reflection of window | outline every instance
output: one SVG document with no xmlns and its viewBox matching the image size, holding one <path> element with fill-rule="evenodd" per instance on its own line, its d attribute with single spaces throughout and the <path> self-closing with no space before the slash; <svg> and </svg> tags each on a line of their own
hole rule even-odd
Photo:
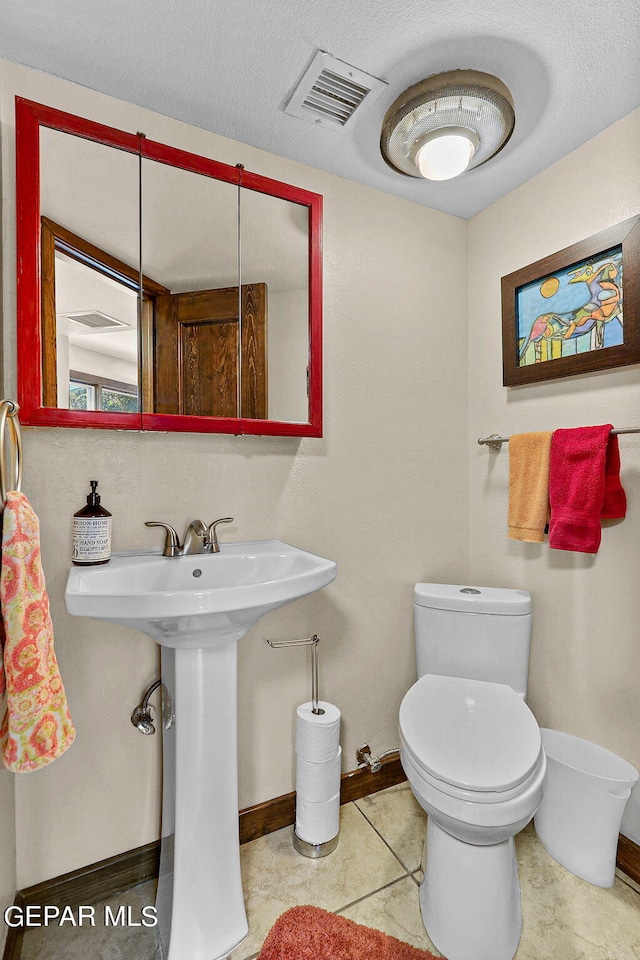
<svg viewBox="0 0 640 960">
<path fill-rule="evenodd" d="M 137 386 L 127 383 L 98 377 L 76 371 L 70 371 L 69 392 L 69 409 L 82 410 L 96 410 L 108 412 L 116 412 L 135 413 L 139 410 Z"/>
<path fill-rule="evenodd" d="M 70 380 L 69 387 L 69 409 L 82 410 L 96 410 L 95 385 L 85 384 L 75 380 Z"/>
</svg>

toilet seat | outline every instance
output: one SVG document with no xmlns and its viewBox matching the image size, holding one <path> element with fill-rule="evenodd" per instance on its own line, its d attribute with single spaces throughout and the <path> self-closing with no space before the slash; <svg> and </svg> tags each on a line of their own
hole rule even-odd
<svg viewBox="0 0 640 960">
<path fill-rule="evenodd" d="M 427 674 L 415 683 L 405 696 L 400 707 L 399 721 L 403 750 L 423 779 L 439 791 L 457 799 L 481 803 L 504 802 L 525 792 L 538 775 L 544 756 L 539 727 L 529 708 L 512 688 L 504 684 Z"/>
<path fill-rule="evenodd" d="M 542 799 L 542 787 L 546 770 L 546 757 L 543 750 L 532 776 L 516 790 L 493 796 L 494 800 L 486 801 L 487 794 L 466 792 L 447 787 L 443 782 L 429 777 L 415 764 L 404 743 L 401 748 L 401 762 L 415 797 L 428 814 L 434 816 L 447 831 L 469 842 L 482 843 L 491 842 L 496 836 L 493 830 L 501 830 L 500 840 L 513 835 L 525 826 L 533 816 Z M 457 831 L 465 824 L 465 836 L 460 835 Z M 476 832 L 473 840 L 469 834 L 469 826 Z"/>
</svg>

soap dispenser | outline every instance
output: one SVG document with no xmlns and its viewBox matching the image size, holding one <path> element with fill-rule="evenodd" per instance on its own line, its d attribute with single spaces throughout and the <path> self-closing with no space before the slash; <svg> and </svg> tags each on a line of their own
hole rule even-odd
<svg viewBox="0 0 640 960">
<path fill-rule="evenodd" d="M 98 480 L 90 480 L 91 492 L 87 497 L 87 505 L 74 514 L 73 529 L 72 562 L 77 565 L 100 564 L 108 562 L 111 556 L 111 529 L 112 515 L 105 508 L 100 505 L 100 497 L 97 493 Z"/>
</svg>

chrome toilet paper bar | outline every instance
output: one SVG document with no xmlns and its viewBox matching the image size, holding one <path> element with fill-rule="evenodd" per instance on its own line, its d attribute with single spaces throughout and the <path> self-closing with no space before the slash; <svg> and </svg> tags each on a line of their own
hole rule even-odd
<svg viewBox="0 0 640 960">
<path fill-rule="evenodd" d="M 315 634 L 309 638 L 289 640 L 273 640 L 264 638 L 266 643 L 271 647 L 275 649 L 279 648 L 297 646 L 312 646 L 311 673 L 311 677 L 312 695 L 311 699 L 312 705 L 312 713 L 316 715 L 321 715 L 325 713 L 325 710 L 319 706 L 318 677 L 318 651 L 317 646 L 320 639 L 319 635 Z"/>
</svg>

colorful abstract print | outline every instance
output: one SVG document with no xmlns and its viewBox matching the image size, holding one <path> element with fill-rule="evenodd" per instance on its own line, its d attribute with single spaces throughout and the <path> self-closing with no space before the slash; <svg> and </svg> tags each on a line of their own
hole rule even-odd
<svg viewBox="0 0 640 960">
<path fill-rule="evenodd" d="M 518 344 L 518 364 L 523 366 L 618 345 L 624 342 L 622 300 L 622 247 L 617 247 L 592 260 L 565 269 L 525 285 L 517 290 Z"/>
<path fill-rule="evenodd" d="M 38 520 L 24 493 L 11 492 L 7 496 L 2 525 L 2 553 L 0 569 L 0 639 L 4 654 L 0 661 L 0 697 L 6 692 L 6 710 L 0 726 L 0 750 L 5 767 L 15 772 L 33 771 L 59 757 L 75 740 L 75 730 L 70 715 L 53 645 L 53 631 L 44 576 L 41 564 Z"/>
</svg>

